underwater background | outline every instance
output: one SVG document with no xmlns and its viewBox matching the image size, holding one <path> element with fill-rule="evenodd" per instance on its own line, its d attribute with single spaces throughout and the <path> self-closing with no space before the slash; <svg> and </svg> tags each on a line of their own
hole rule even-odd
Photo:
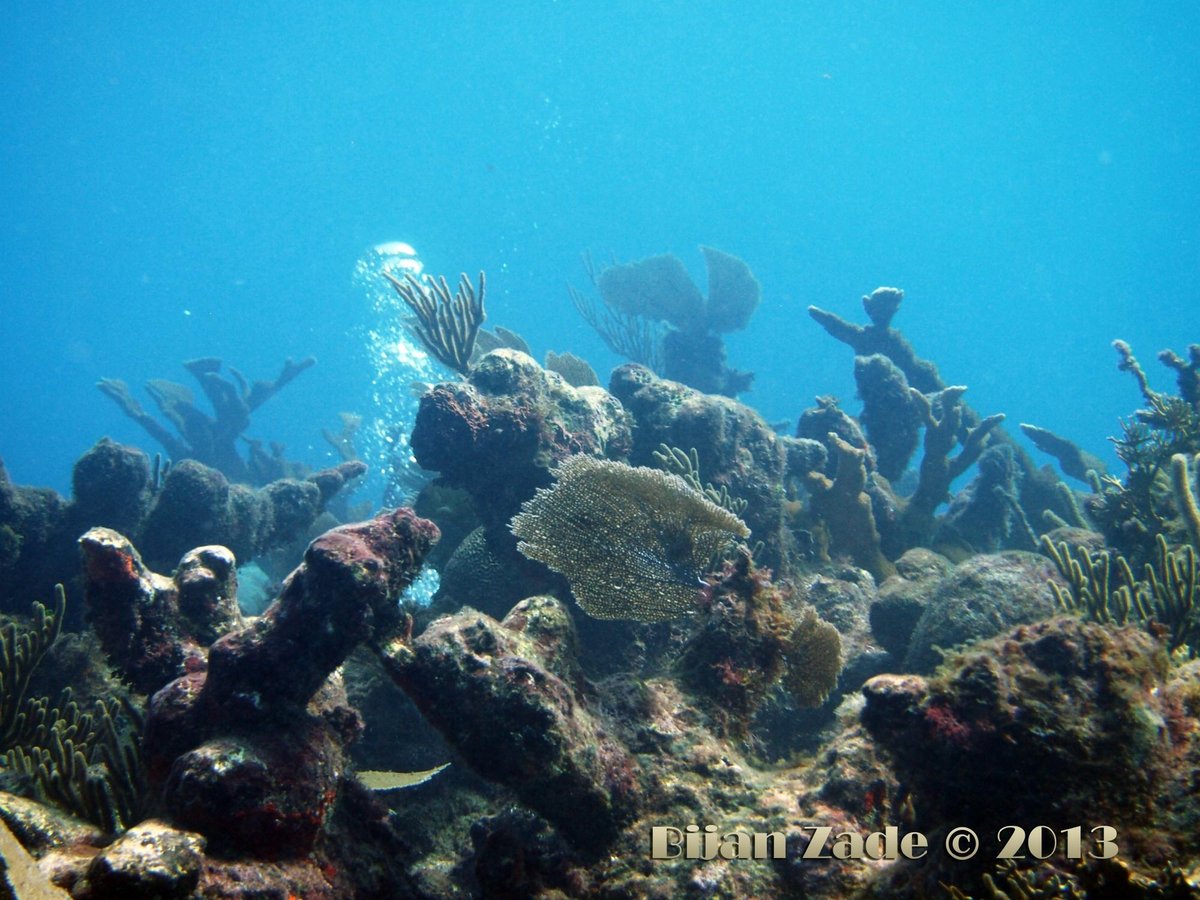
<svg viewBox="0 0 1200 900">
<path fill-rule="evenodd" d="M 1200 8 L 1187 4 L 538 3 L 512 4 L 8 3 L 0 25 L 0 896 L 108 898 L 800 898 L 1061 897 L 1178 900 L 1200 897 L 1200 183 Z"/>
<path fill-rule="evenodd" d="M 432 272 L 488 271 L 489 321 L 519 331 L 536 351 L 572 349 L 603 374 L 619 361 L 573 311 L 564 285 L 586 286 L 581 252 L 605 262 L 674 252 L 702 283 L 701 243 L 746 259 L 763 287 L 763 301 L 746 330 L 728 336 L 730 364 L 756 373 L 748 401 L 770 421 L 792 419 L 820 393 L 854 398 L 848 355 L 804 314 L 809 303 L 852 317 L 862 296 L 881 284 L 902 287 L 909 298 L 898 324 L 978 410 L 1049 427 L 1112 461 L 1107 441 L 1137 398 L 1108 344 L 1123 337 L 1145 356 L 1186 340 L 1180 325 L 1195 322 L 1200 263 L 1197 88 L 1200 12 L 1190 3 L 1042 4 L 866 3 L 862 4 L 520 3 L 169 4 L 8 3 L 0 33 L 0 385 L 1 454 L 15 482 L 67 489 L 71 462 L 101 434 L 144 445 L 146 437 L 92 386 L 104 376 L 138 387 L 151 377 L 190 382 L 179 361 L 217 355 L 252 378 L 272 378 L 284 358 L 314 355 L 319 363 L 256 414 L 250 436 L 284 442 L 288 456 L 318 467 L 334 457 L 319 435 L 344 410 L 371 412 L 373 371 L 366 337 L 378 318 L 352 272 L 367 249 L 382 241 L 408 241 Z"/>
</svg>

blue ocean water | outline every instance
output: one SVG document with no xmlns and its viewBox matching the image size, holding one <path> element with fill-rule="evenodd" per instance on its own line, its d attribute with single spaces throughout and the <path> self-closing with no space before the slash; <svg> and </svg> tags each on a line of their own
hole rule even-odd
<svg viewBox="0 0 1200 900">
<path fill-rule="evenodd" d="M 0 453 L 14 481 L 68 489 L 71 463 L 101 435 L 158 450 L 94 385 L 99 378 L 190 380 L 180 361 L 218 355 L 253 378 L 274 378 L 285 357 L 317 356 L 318 363 L 256 414 L 250 436 L 285 442 L 288 456 L 318 466 L 335 458 L 319 434 L 344 410 L 370 413 L 374 401 L 368 333 L 380 323 L 353 270 L 368 248 L 385 240 L 412 243 L 431 272 L 488 271 L 489 322 L 522 332 L 536 352 L 573 350 L 605 374 L 618 361 L 572 310 L 565 285 L 588 286 L 580 254 L 627 260 L 673 251 L 702 279 L 701 243 L 746 259 L 763 286 L 763 303 L 746 331 L 729 337 L 730 364 L 757 373 L 748 401 L 772 420 L 795 419 L 817 394 L 837 394 L 856 412 L 850 350 L 826 336 L 804 311 L 811 302 L 861 321 L 859 298 L 881 284 L 903 287 L 908 297 L 895 323 L 980 412 L 1048 426 L 1111 458 L 1105 439 L 1141 400 L 1131 379 L 1116 371 L 1113 338 L 1128 339 L 1160 387 L 1173 386 L 1153 354 L 1200 340 L 1200 177 L 1200 8 L 1191 3 L 1008 3 L 523 3 L 8 3 L 0 35 Z"/>
</svg>

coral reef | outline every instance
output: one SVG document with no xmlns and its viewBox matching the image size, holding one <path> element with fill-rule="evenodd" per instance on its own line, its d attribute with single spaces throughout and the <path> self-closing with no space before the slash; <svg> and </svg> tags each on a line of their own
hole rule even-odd
<svg viewBox="0 0 1200 900">
<path fill-rule="evenodd" d="M 229 367 L 231 380 L 221 376 L 222 361 L 217 358 L 199 358 L 183 364 L 199 383 L 213 410 L 212 416 L 198 408 L 191 392 L 183 385 L 160 379 L 148 381 L 145 387 L 163 415 L 176 430 L 175 435 L 144 409 L 123 381 L 103 378 L 97 385 L 101 392 L 113 399 L 125 414 L 136 422 L 163 447 L 172 462 L 192 459 L 219 471 L 234 482 L 262 485 L 274 480 L 304 474 L 300 467 L 284 460 L 281 446 L 271 444 L 271 454 L 262 449 L 261 442 L 246 439 L 251 451 L 246 459 L 238 452 L 237 443 L 249 426 L 252 413 L 301 373 L 316 363 L 314 358 L 308 357 L 298 362 L 287 359 L 279 376 L 272 381 L 257 380 L 252 383 L 236 369 Z"/>
<path fill-rule="evenodd" d="M 955 654 L 935 677 L 881 675 L 867 682 L 862 719 L 868 730 L 892 755 L 898 776 L 912 787 L 916 826 L 938 847 L 937 839 L 949 826 L 968 826 L 989 835 L 1012 823 L 1039 823 L 1058 830 L 1082 821 L 1110 823 L 1122 837 L 1122 856 L 1136 852 L 1137 835 L 1147 826 L 1163 827 L 1157 804 L 1162 792 L 1187 788 L 1187 775 L 1175 762 L 1193 738 L 1186 725 L 1181 732 L 1168 724 L 1180 717 L 1166 688 L 1169 673 L 1166 656 L 1149 636 L 1129 628 L 1116 630 L 1064 617 L 1023 627 Z M 982 855 L 973 863 L 954 865 L 936 850 L 927 868 L 941 869 L 943 880 L 966 879 L 990 864 Z M 1177 842 L 1176 850 L 1188 848 L 1195 835 L 1163 833 L 1157 839 Z"/>
<path fill-rule="evenodd" d="M 922 408 L 912 395 L 904 372 L 882 353 L 869 356 L 856 356 L 854 363 L 854 375 L 859 397 L 864 404 L 859 417 L 874 452 L 877 469 L 886 479 L 895 480 L 902 476 L 917 448 L 924 419 Z"/>
<path fill-rule="evenodd" d="M 1036 544 L 1034 533 L 1019 504 L 1020 471 L 1011 444 L 999 444 L 982 451 L 977 462 L 977 475 L 966 487 L 953 496 L 944 515 L 937 521 L 934 542 L 948 552 L 955 548 L 959 553 L 981 552 L 996 552 L 1006 548 L 1032 549 Z"/>
<path fill-rule="evenodd" d="M 728 368 L 722 334 L 743 329 L 758 306 L 761 290 L 749 267 L 740 259 L 710 247 L 701 247 L 708 273 L 708 296 L 702 295 L 679 259 L 670 254 L 651 257 L 632 264 L 614 264 L 589 273 L 606 307 L 605 315 L 574 290 L 571 297 L 580 313 L 601 334 L 614 352 L 703 392 L 733 397 L 748 390 L 754 375 Z M 644 323 L 665 323 L 665 331 Z"/>
<path fill-rule="evenodd" d="M 330 439 L 344 463 L 301 479 L 277 479 L 253 491 L 194 458 L 153 466 L 143 453 L 103 440 L 76 464 L 73 499 L 10 484 L 0 468 L 0 602 L 57 597 L 58 608 L 0 628 L 0 788 L 0 820 L 53 883 L 77 897 L 636 897 L 1037 895 L 1188 896 L 1200 854 L 1200 637 L 1198 629 L 1200 345 L 1159 357 L 1178 377 L 1178 397 L 1155 392 L 1128 347 L 1117 347 L 1147 402 L 1117 444 L 1130 472 L 1117 481 L 1082 449 L 1041 428 L 1022 430 L 1093 494 L 1074 491 L 1004 434 L 1001 415 L 979 416 L 892 325 L 904 294 L 884 287 L 864 298 L 867 325 L 812 308 L 824 330 L 853 349 L 860 413 L 820 396 L 787 437 L 734 397 L 750 379 L 726 365 L 722 335 L 746 326 L 761 291 L 743 262 L 706 247 L 707 297 L 670 255 L 591 271 L 602 307 L 575 295 L 611 345 L 648 364 L 616 368 L 606 389 L 582 359 L 551 353 L 542 369 L 515 332 L 482 330 L 484 288 L 390 276 L 376 285 L 430 352 L 462 377 L 414 389 L 420 409 L 386 428 L 404 457 L 387 495 L 414 505 L 325 531 L 329 504 L 358 473 L 353 416 Z M 235 454 L 250 413 L 308 364 L 289 365 L 274 383 L 224 380 L 213 360 L 192 363 L 216 414 L 199 414 L 185 389 L 158 382 L 150 390 L 179 436 L 154 422 L 115 381 L 102 387 L 166 446 Z M 995 870 L 995 852 L 955 862 L 942 841 L 955 826 L 994 836 L 1008 825 L 1057 831 L 1106 824 L 1120 835 L 1120 859 L 1072 863 L 1057 857 Z M 257 617 L 240 612 L 237 562 L 254 556 L 280 585 Z M 80 558 L 86 624 L 63 610 Z M 881 850 L 924 835 L 931 852 L 911 860 Z M 252 443 L 247 472 L 273 459 Z"/>
<path fill-rule="evenodd" d="M 1196 344 L 1189 348 L 1191 363 L 1185 363 L 1170 350 L 1163 351 L 1158 358 L 1178 373 L 1178 396 L 1155 390 L 1128 344 L 1117 340 L 1113 345 L 1120 357 L 1119 369 L 1130 373 L 1137 383 L 1147 407 L 1136 410 L 1131 418 L 1122 422 L 1122 436 L 1114 439 L 1117 455 L 1127 469 L 1124 479 L 1098 475 L 1092 482 L 1093 493 L 1085 500 L 1085 512 L 1111 545 L 1137 565 L 1148 560 L 1155 552 L 1155 535 L 1165 534 L 1172 543 L 1190 539 L 1195 546 L 1196 517 L 1188 503 L 1187 461 L 1200 452 L 1200 400 L 1195 396 L 1196 362 L 1200 355 Z M 1183 464 L 1173 462 L 1176 455 L 1183 457 Z"/>
<path fill-rule="evenodd" d="M 141 451 L 103 438 L 76 463 L 73 476 L 73 499 L 69 501 L 50 490 L 13 485 L 0 475 L 0 609 L 20 609 L 27 596 L 49 596 L 56 582 L 69 582 L 78 568 L 77 538 L 90 528 L 103 526 L 119 531 L 140 546 L 149 567 L 156 569 L 172 568 L 190 548 L 220 542 L 244 561 L 303 536 L 332 499 L 352 480 L 366 471 L 362 462 L 348 461 L 298 480 L 282 479 L 257 490 L 230 483 L 220 472 L 190 460 L 174 465 L 163 476 Z"/>
<path fill-rule="evenodd" d="M 732 399 L 703 393 L 676 382 L 660 379 L 643 366 L 625 365 L 613 370 L 609 389 L 635 422 L 627 461 L 637 466 L 657 466 L 661 446 L 692 448 L 705 479 L 714 489 L 746 503 L 744 519 L 756 541 L 763 543 L 758 562 L 773 567 L 784 567 L 794 552 L 794 542 L 787 525 L 782 487 L 792 463 L 824 463 L 824 452 L 807 444 L 797 447 L 792 439 L 779 437 L 755 411 Z"/>
<path fill-rule="evenodd" d="M 553 467 L 575 453 L 620 460 L 629 452 L 631 421 L 621 404 L 599 386 L 572 387 L 555 373 L 543 370 L 532 358 L 518 351 L 503 348 L 486 354 L 472 368 L 466 381 L 438 384 L 422 396 L 412 438 L 412 449 L 419 465 L 440 475 L 416 502 L 453 537 L 464 537 L 477 525 L 483 528 L 463 550 L 455 566 L 468 577 L 447 583 L 442 594 L 453 590 L 459 603 L 470 602 L 470 565 L 484 560 L 493 572 L 507 571 L 512 577 L 488 583 L 488 611 L 500 617 L 522 597 L 562 587 L 542 565 L 530 562 L 518 552 L 508 523 L 537 489 L 551 485 Z M 469 498 L 470 522 L 463 505 L 450 491 Z M 491 591 L 503 583 L 511 585 L 511 594 Z M 458 549 L 450 544 L 439 551 L 443 558 Z"/>
<path fill-rule="evenodd" d="M 268 612 L 247 624 L 238 619 L 232 554 L 223 547 L 204 547 L 188 553 L 171 580 L 148 571 L 128 539 L 108 529 L 93 529 L 83 539 L 91 617 L 107 655 L 142 691 L 153 694 L 141 740 L 130 743 L 114 724 L 117 708 L 100 704 L 92 714 L 67 698 L 51 709 L 43 702 L 26 704 L 30 725 L 21 745 L 3 759 L 9 773 L 22 774 L 42 785 L 33 793 L 47 803 L 100 819 L 107 835 L 128 829 L 112 843 L 46 807 L 0 794 L 0 815 L 43 860 L 43 869 L 80 898 L 119 896 L 281 896 L 330 897 L 416 893 L 403 866 L 404 850 L 376 800 L 345 777 L 349 747 L 363 729 L 361 719 L 347 701 L 337 671 L 353 648 L 407 627 L 398 597 L 419 572 L 423 557 L 439 536 L 435 525 L 401 509 L 358 525 L 337 528 L 316 539 Z M 18 677 L 58 630 L 45 613 L 32 639 L 15 643 Z M 25 678 L 4 679 L 6 692 Z M 117 779 L 146 778 L 144 786 Z"/>
</svg>

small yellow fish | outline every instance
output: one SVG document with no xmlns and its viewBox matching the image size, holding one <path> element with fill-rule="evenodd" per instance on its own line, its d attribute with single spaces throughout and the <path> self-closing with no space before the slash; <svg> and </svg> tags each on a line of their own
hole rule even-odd
<svg viewBox="0 0 1200 900">
<path fill-rule="evenodd" d="M 413 787 L 427 782 L 443 770 L 450 766 L 449 762 L 428 770 L 412 772 L 402 772 L 383 770 L 367 770 L 358 772 L 357 777 L 368 788 L 375 791 L 383 791 Z"/>
</svg>

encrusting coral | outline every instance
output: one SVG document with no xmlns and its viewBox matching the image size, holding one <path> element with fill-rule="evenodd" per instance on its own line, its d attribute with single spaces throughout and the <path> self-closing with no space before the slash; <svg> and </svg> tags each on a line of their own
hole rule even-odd
<svg viewBox="0 0 1200 900">
<path fill-rule="evenodd" d="M 117 533 L 98 528 L 86 537 L 88 595 L 105 650 L 152 695 L 143 736 L 116 720 L 135 710 L 106 700 L 89 712 L 66 694 L 56 708 L 43 701 L 26 704 L 22 742 L 4 757 L 11 776 L 30 780 L 36 797 L 96 819 L 106 833 L 86 829 L 36 803 L 0 792 L 0 814 L 44 860 L 43 867 L 81 899 L 120 896 L 250 896 L 246 891 L 331 899 L 343 896 L 414 896 L 401 845 L 381 806 L 346 773 L 347 749 L 362 731 L 362 721 L 346 699 L 339 668 L 354 645 L 386 637 L 407 627 L 398 596 L 417 577 L 424 554 L 438 537 L 436 526 L 402 509 L 361 524 L 332 530 L 316 540 L 265 615 L 246 625 L 225 615 L 237 605 L 232 555 L 223 547 L 200 548 L 188 554 L 172 580 L 145 570 L 131 544 Z M 39 649 L 57 632 L 46 614 L 31 649 Z M 202 643 L 218 630 L 222 634 L 206 648 Z M 121 622 L 135 633 L 121 636 Z"/>
<path fill-rule="evenodd" d="M 466 380 L 438 384 L 422 396 L 410 444 L 418 464 L 440 477 L 419 495 L 416 505 L 429 511 L 453 540 L 461 539 L 478 524 L 483 528 L 470 550 L 473 559 L 486 559 L 514 575 L 508 582 L 530 579 L 523 588 L 489 597 L 488 610 L 500 616 L 525 595 L 551 590 L 546 569 L 518 554 L 508 523 L 535 491 L 551 484 L 553 467 L 575 453 L 620 459 L 628 453 L 632 420 L 619 402 L 599 386 L 574 387 L 524 353 L 509 349 L 490 351 L 473 365 Z M 452 545 L 440 551 L 445 555 L 456 549 Z M 489 590 L 502 586 L 499 582 L 489 582 Z M 458 591 L 461 602 L 471 591 Z"/>
<path fill-rule="evenodd" d="M 157 575 L 144 564 L 138 551 L 126 537 L 110 529 L 92 528 L 79 539 L 86 577 L 85 601 L 89 621 L 113 667 L 138 690 L 148 695 L 172 679 L 183 675 L 189 660 L 203 659 L 204 648 L 222 634 L 243 624 L 237 601 L 237 578 L 235 557 L 227 548 L 216 546 L 199 548 L 184 555 L 173 578 Z"/>
<path fill-rule="evenodd" d="M 1032 549 L 1038 540 L 1019 503 L 1020 470 L 1010 444 L 997 444 L 984 450 L 977 461 L 977 475 L 967 486 L 954 495 L 946 512 L 937 521 L 934 540 L 937 545 L 945 548 L 956 547 L 967 552 L 995 552 L 1008 548 Z M 1068 488 L 1068 496 L 1074 498 Z"/>
</svg>

